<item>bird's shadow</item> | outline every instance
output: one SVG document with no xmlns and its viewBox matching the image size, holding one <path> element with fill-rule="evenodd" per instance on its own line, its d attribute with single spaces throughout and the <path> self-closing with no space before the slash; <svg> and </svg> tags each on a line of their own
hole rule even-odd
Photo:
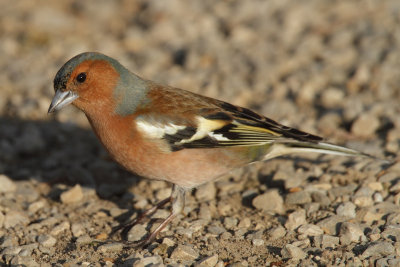
<svg viewBox="0 0 400 267">
<path fill-rule="evenodd" d="M 54 120 L 46 121 L 36 121 L 1 117 L 0 122 L 0 172 L 6 175 L 14 181 L 35 179 L 51 186 L 50 192 L 45 196 L 58 202 L 62 188 L 53 185 L 67 185 L 72 186 L 78 184 L 84 187 L 95 189 L 98 196 L 103 199 L 107 199 L 116 203 L 119 208 L 128 210 L 128 212 L 114 218 L 121 223 L 138 211 L 134 209 L 132 203 L 133 195 L 127 189 L 138 182 L 140 178 L 126 171 L 111 159 L 90 128 L 86 129 L 71 123 L 61 123 Z"/>
</svg>

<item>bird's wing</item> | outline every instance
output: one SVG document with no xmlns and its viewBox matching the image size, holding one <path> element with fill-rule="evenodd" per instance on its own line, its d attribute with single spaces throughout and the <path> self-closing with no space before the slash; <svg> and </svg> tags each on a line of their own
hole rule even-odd
<svg viewBox="0 0 400 267">
<path fill-rule="evenodd" d="M 285 126 L 245 108 L 235 106 L 228 103 L 190 93 L 190 98 L 185 96 L 190 92 L 182 91 L 178 91 L 179 97 L 176 96 L 177 91 L 175 90 L 167 94 L 163 93 L 163 99 L 157 99 L 157 108 L 153 106 L 149 112 L 144 112 L 135 119 L 137 129 L 149 138 L 165 140 L 168 143 L 172 151 L 176 151 L 186 148 L 207 148 L 241 146 L 253 146 L 269 144 L 276 142 L 300 141 L 305 142 L 318 143 L 322 138 Z M 182 102 L 177 105 L 170 102 L 175 100 L 180 97 Z M 175 94 L 169 101 L 167 95 Z M 175 109 L 171 108 L 171 104 L 175 106 Z"/>
</svg>

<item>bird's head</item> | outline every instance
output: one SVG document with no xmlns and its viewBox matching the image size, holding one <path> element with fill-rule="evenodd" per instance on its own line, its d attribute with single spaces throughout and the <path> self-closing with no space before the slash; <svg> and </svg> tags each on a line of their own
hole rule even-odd
<svg viewBox="0 0 400 267">
<path fill-rule="evenodd" d="M 146 82 L 130 72 L 117 61 L 114 59 L 99 53 L 91 52 L 87 52 L 78 55 L 66 62 L 57 73 L 54 80 L 54 86 L 55 94 L 48 111 L 50 113 L 61 109 L 71 103 L 86 113 L 91 110 L 95 109 L 100 110 L 109 107 L 116 113 L 120 115 L 128 115 L 134 112 L 147 90 Z"/>
</svg>

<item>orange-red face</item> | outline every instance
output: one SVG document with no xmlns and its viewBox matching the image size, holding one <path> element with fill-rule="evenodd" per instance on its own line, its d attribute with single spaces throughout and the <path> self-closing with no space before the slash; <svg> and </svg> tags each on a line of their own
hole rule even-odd
<svg viewBox="0 0 400 267">
<path fill-rule="evenodd" d="M 61 108 L 71 103 L 84 111 L 91 108 L 99 108 L 106 104 L 110 105 L 113 100 L 112 95 L 114 88 L 115 88 L 119 78 L 119 74 L 112 65 L 106 58 L 104 59 L 98 53 L 86 53 L 77 56 L 69 61 L 60 69 L 55 78 L 54 83 L 55 95 L 49 109 L 49 113 Z"/>
</svg>

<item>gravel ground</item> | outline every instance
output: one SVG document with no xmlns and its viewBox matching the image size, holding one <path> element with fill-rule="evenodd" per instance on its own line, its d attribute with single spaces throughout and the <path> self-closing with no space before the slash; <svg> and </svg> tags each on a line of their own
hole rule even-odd
<svg viewBox="0 0 400 267">
<path fill-rule="evenodd" d="M 146 249 L 124 248 L 116 236 L 114 243 L 103 243 L 111 229 L 170 194 L 170 184 L 140 178 L 126 172 L 111 160 L 96 139 L 82 113 L 70 106 L 52 117 L 46 114 L 52 95 L 52 81 L 56 72 L 67 59 L 82 51 L 99 51 L 115 58 L 143 77 L 248 107 L 288 125 L 323 136 L 329 141 L 363 151 L 381 158 L 396 159 L 400 143 L 400 0 L 308 1 L 270 0 L 248 1 L 128 1 L 60 1 L 0 0 L 0 262 L 6 266 L 294 266 L 400 266 L 400 163 L 386 164 L 380 160 L 314 155 L 297 155 L 255 164 L 236 171 L 214 183 L 207 184 L 188 195 L 185 211 Z M 137 226 L 127 235 L 130 240 L 141 238 L 160 221 L 152 220 L 147 224 Z M 165 209 L 156 213 L 154 218 L 164 218 L 169 212 Z"/>
</svg>

